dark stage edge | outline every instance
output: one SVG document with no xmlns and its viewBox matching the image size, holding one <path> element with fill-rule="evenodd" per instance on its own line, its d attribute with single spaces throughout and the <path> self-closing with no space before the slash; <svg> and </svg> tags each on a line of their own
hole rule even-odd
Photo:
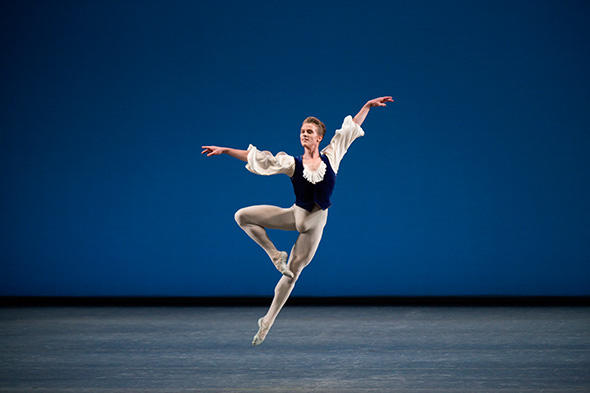
<svg viewBox="0 0 590 393">
<path fill-rule="evenodd" d="M 590 296 L 413 296 L 409 297 L 391 296 L 343 297 L 317 297 L 295 296 L 289 298 L 286 304 L 290 306 L 443 306 L 539 306 L 543 307 L 560 306 L 590 306 Z M 195 306 L 232 307 L 241 306 L 248 307 L 269 305 L 273 297 L 261 296 L 225 297 L 176 297 L 154 296 L 0 296 L 0 307 L 73 306 Z"/>
</svg>

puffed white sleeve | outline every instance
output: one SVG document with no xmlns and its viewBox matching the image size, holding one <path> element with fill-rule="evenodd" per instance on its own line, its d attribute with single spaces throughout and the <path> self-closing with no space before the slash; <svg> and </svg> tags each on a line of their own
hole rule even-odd
<svg viewBox="0 0 590 393">
<path fill-rule="evenodd" d="M 259 151 L 254 145 L 249 144 L 247 151 L 248 151 L 246 169 L 255 174 L 264 175 L 285 174 L 292 178 L 295 170 L 295 161 L 294 157 L 282 151 L 274 155 L 269 151 Z"/>
<path fill-rule="evenodd" d="M 354 140 L 359 137 L 364 136 L 365 132 L 360 125 L 354 122 L 352 116 L 346 116 L 340 129 L 336 130 L 335 133 L 330 142 L 321 152 L 327 156 L 335 173 L 337 173 L 341 160 Z"/>
</svg>

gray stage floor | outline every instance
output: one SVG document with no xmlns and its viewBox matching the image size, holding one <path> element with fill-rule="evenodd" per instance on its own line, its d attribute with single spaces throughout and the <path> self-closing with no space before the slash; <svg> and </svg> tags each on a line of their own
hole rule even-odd
<svg viewBox="0 0 590 393">
<path fill-rule="evenodd" d="M 286 304 L 262 346 L 251 347 L 251 340 L 257 329 L 256 321 L 267 309 L 260 307 L 63 307 L 0 308 L 0 392 L 6 392 L 391 392 L 590 392 L 590 307 L 290 307 Z"/>
</svg>

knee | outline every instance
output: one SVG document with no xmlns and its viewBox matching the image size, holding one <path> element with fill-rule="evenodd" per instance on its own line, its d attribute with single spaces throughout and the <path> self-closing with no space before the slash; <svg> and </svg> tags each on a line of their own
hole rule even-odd
<svg viewBox="0 0 590 393">
<path fill-rule="evenodd" d="M 235 220 L 238 225 L 241 226 L 245 223 L 245 217 L 244 208 L 241 208 L 235 212 L 234 217 Z"/>
<path fill-rule="evenodd" d="M 301 274 L 303 269 L 295 269 L 297 270 L 293 272 L 294 276 L 291 280 L 292 280 L 292 283 L 295 283 L 298 279 Z"/>
<path fill-rule="evenodd" d="M 290 269 L 294 276 L 292 279 L 294 283 L 299 277 L 304 269 L 311 261 L 311 256 L 308 257 L 290 262 Z"/>
<path fill-rule="evenodd" d="M 295 285 L 295 284 L 299 277 L 301 273 L 301 270 L 299 270 L 295 271 L 291 270 L 293 272 L 294 276 L 294 277 L 283 276 L 284 279 L 286 279 L 288 284 L 291 285 Z"/>
</svg>

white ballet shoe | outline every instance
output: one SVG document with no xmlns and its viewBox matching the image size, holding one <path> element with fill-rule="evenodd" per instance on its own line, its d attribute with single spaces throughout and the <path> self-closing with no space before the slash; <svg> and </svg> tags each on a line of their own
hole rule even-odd
<svg viewBox="0 0 590 393">
<path fill-rule="evenodd" d="M 288 258 L 288 254 L 286 252 L 282 251 L 280 253 L 280 258 L 278 262 L 273 261 L 273 263 L 279 272 L 280 272 L 284 275 L 290 278 L 293 278 L 294 276 L 293 272 L 290 271 L 288 267 L 286 262 Z"/>
<path fill-rule="evenodd" d="M 253 338 L 252 342 L 252 346 L 256 346 L 261 344 L 264 341 L 267 334 L 270 328 L 270 326 L 263 325 L 263 317 L 262 317 L 258 319 L 258 323 L 259 329 L 255 336 Z"/>
</svg>

